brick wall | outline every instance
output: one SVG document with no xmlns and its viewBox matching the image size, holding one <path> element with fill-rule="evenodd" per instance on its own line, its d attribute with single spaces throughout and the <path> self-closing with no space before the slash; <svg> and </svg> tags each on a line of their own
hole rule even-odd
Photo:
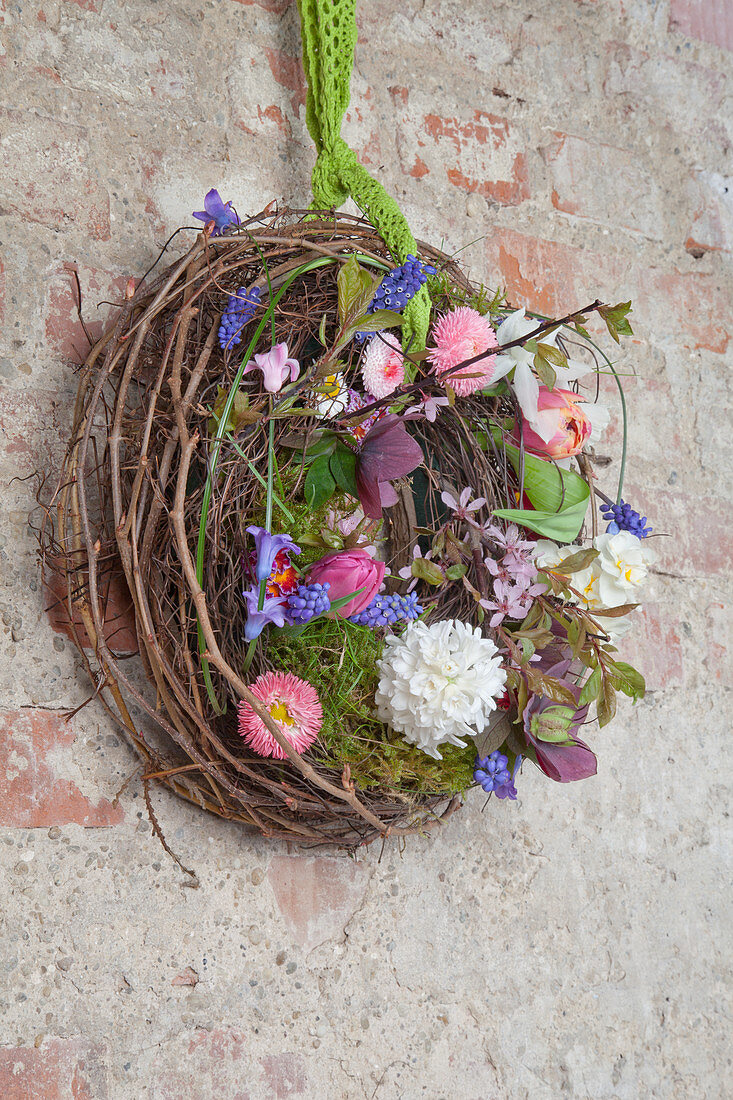
<svg viewBox="0 0 733 1100">
<path fill-rule="evenodd" d="M 470 805 L 436 840 L 367 854 L 360 862 L 266 846 L 161 795 L 159 813 L 171 841 L 202 882 L 190 891 L 149 834 L 131 753 L 95 704 L 66 719 L 89 694 L 72 647 L 49 608 L 28 523 L 35 471 L 52 470 L 66 440 L 78 365 L 88 347 L 77 313 L 76 274 L 88 330 L 97 335 L 129 276 L 142 273 L 212 185 L 249 213 L 273 199 L 305 205 L 314 153 L 306 129 L 296 6 L 288 1 L 9 0 L 1 4 L 4 105 L 0 111 L 0 564 L 0 817 L 7 882 L 0 956 L 0 1092 L 4 1097 L 185 1100 L 303 1097 L 724 1096 L 724 1027 L 719 1014 L 723 741 L 721 695 L 730 685 L 730 433 L 724 421 L 728 390 L 733 216 L 730 119 L 733 12 L 726 0 L 557 0 L 540 6 L 523 0 L 360 1 L 360 37 L 345 136 L 404 209 L 417 235 L 460 253 L 474 278 L 506 286 L 513 302 L 553 314 L 599 297 L 633 301 L 635 338 L 619 351 L 633 416 L 626 494 L 662 533 L 650 593 L 628 652 L 648 676 L 649 699 L 598 738 L 601 775 L 582 789 L 556 791 L 528 774 L 520 807 Z"/>
</svg>

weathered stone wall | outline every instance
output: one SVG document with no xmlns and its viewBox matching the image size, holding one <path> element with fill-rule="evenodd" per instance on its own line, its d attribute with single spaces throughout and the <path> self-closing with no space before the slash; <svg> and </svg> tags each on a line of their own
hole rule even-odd
<svg viewBox="0 0 733 1100">
<path fill-rule="evenodd" d="M 68 430 L 77 364 L 87 345 L 76 312 L 73 272 L 78 273 L 88 327 L 96 333 L 129 275 L 140 275 L 211 185 L 252 212 L 274 197 L 306 204 L 313 153 L 305 127 L 296 7 L 287 0 L 197 2 L 193 0 L 4 0 L 0 289 L 0 490 L 1 494 L 0 823 L 3 827 L 0 1094 L 6 1100 L 357 1098 L 712 1098 L 730 1096 L 725 1021 L 725 694 L 728 687 L 731 436 L 726 411 L 733 233 L 730 134 L 733 13 L 728 0 L 361 1 L 358 54 L 346 138 L 401 203 L 417 235 L 461 252 L 474 277 L 507 284 L 512 301 L 552 312 L 600 297 L 633 300 L 635 337 L 621 354 L 633 416 L 626 496 L 652 518 L 659 558 L 632 651 L 649 680 L 648 698 L 597 737 L 599 777 L 566 789 L 525 768 L 518 805 L 489 804 L 475 794 L 439 836 L 347 857 L 307 854 L 248 838 L 158 792 L 154 799 L 169 840 L 202 881 L 193 891 L 151 836 L 138 784 L 113 797 L 136 763 L 100 709 L 91 704 L 68 723 L 63 714 L 87 697 L 71 645 L 46 616 L 28 518 L 36 469 L 52 470 Z"/>
</svg>

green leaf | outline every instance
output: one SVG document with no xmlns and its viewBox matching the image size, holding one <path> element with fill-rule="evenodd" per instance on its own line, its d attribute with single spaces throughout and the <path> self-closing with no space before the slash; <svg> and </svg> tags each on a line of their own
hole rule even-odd
<svg viewBox="0 0 733 1100">
<path fill-rule="evenodd" d="M 519 639 L 522 651 L 522 657 L 521 664 L 524 665 L 528 663 L 535 652 L 535 645 L 527 638 L 523 636 Z"/>
<path fill-rule="evenodd" d="M 361 594 L 366 588 L 366 584 L 353 592 L 331 602 L 330 606 L 330 610 L 339 610 L 357 596 Z"/>
<path fill-rule="evenodd" d="M 645 680 L 641 673 L 627 662 L 608 662 L 607 666 L 609 678 L 614 688 L 620 691 L 635 701 L 644 697 L 645 691 Z"/>
<path fill-rule="evenodd" d="M 448 580 L 453 581 L 460 579 L 467 573 L 467 566 L 464 564 L 455 564 L 446 569 L 445 575 Z"/>
<path fill-rule="evenodd" d="M 576 707 L 575 697 L 570 689 L 560 681 L 552 677 L 541 677 L 540 680 L 542 694 L 557 703 L 565 704 L 572 708 L 573 714 Z"/>
<path fill-rule="evenodd" d="M 602 670 L 600 664 L 592 672 L 581 689 L 579 700 L 579 705 L 583 706 L 594 701 L 598 696 L 602 681 Z"/>
<path fill-rule="evenodd" d="M 304 487 L 304 494 L 306 502 L 313 511 L 320 509 L 328 500 L 336 489 L 336 483 L 331 473 L 328 456 L 322 455 L 313 462 L 306 477 Z"/>
<path fill-rule="evenodd" d="M 259 418 L 260 412 L 249 409 L 249 398 L 246 393 L 239 391 L 235 394 L 229 412 L 224 431 L 235 435 L 244 424 L 253 422 Z M 229 395 L 229 391 L 219 386 L 217 390 L 217 395 L 207 427 L 211 435 L 215 435 L 220 420 Z"/>
<path fill-rule="evenodd" d="M 568 366 L 567 358 L 561 350 L 553 345 L 545 343 L 539 342 L 537 346 L 538 352 L 541 356 L 555 366 L 564 367 Z"/>
<path fill-rule="evenodd" d="M 510 522 L 514 522 L 543 536 L 558 542 L 565 543 L 571 542 L 578 534 L 582 526 L 587 508 L 587 503 L 583 503 L 564 510 L 558 513 L 554 513 L 537 510 L 504 509 L 494 510 L 492 514 L 498 518 L 504 519 Z"/>
<path fill-rule="evenodd" d="M 620 605 L 610 608 L 595 610 L 593 612 L 594 617 L 602 618 L 609 617 L 621 617 L 631 612 L 637 608 L 640 604 L 628 604 Z"/>
<path fill-rule="evenodd" d="M 608 677 L 604 677 L 601 690 L 597 704 L 597 714 L 599 725 L 601 728 L 610 723 L 616 712 L 616 700 L 614 688 Z"/>
<path fill-rule="evenodd" d="M 534 368 L 541 382 L 549 389 L 553 389 L 557 380 L 556 373 L 552 365 L 548 359 L 537 353 L 534 358 L 533 362 Z"/>
<path fill-rule="evenodd" d="M 557 565 L 552 567 L 554 571 L 566 576 L 582 570 L 588 567 L 599 555 L 599 551 L 591 548 L 587 548 L 570 555 Z"/>
<path fill-rule="evenodd" d="M 582 526 L 587 509 L 590 492 L 588 484 L 574 471 L 561 468 L 526 452 L 524 458 L 524 490 L 533 506 L 533 510 L 506 509 L 494 511 L 495 516 L 516 522 L 544 536 L 561 542 L 570 543 L 576 538 Z M 518 448 L 505 440 L 499 429 L 493 429 L 492 434 L 499 446 L 504 448 L 508 459 L 518 474 L 520 469 L 520 452 Z"/>
<path fill-rule="evenodd" d="M 353 497 L 358 498 L 358 490 L 356 482 L 356 454 L 339 442 L 328 463 L 330 472 L 338 488 Z"/>
<path fill-rule="evenodd" d="M 324 432 L 320 434 L 311 442 L 306 451 L 304 457 L 306 464 L 310 463 L 320 457 L 331 455 L 335 450 L 338 440 L 334 432 Z"/>
<path fill-rule="evenodd" d="M 327 314 L 324 313 L 319 327 L 318 339 L 322 346 L 326 347 L 326 336 Z"/>
<path fill-rule="evenodd" d="M 427 583 L 435 586 L 441 584 L 445 578 L 442 569 L 436 564 L 422 557 L 419 557 L 412 561 L 411 569 L 412 575 L 427 582 Z"/>
<path fill-rule="evenodd" d="M 601 306 L 598 311 L 600 315 L 606 323 L 610 334 L 617 343 L 619 342 L 619 334 L 624 335 L 632 335 L 633 331 L 627 318 L 627 314 L 631 311 L 631 301 L 623 303 L 619 303 L 614 306 Z"/>
<path fill-rule="evenodd" d="M 404 324 L 404 319 L 401 314 L 391 310 L 383 309 L 370 314 L 365 314 L 357 318 L 352 324 L 354 330 L 365 332 L 376 332 L 391 328 L 400 327 Z"/>
<path fill-rule="evenodd" d="M 337 278 L 339 319 L 342 328 L 346 328 L 365 312 L 374 295 L 375 282 L 371 274 L 365 269 L 360 266 L 355 256 L 351 256 L 349 260 L 341 266 Z"/>
</svg>

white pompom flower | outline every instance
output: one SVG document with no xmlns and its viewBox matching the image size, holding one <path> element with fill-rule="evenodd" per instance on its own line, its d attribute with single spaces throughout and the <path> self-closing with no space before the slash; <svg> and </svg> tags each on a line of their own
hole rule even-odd
<svg viewBox="0 0 733 1100">
<path fill-rule="evenodd" d="M 475 626 L 453 619 L 428 625 L 421 621 L 411 623 L 402 635 L 387 636 L 384 654 L 378 663 L 380 677 L 375 699 L 379 718 L 431 757 L 442 759 L 437 747 L 445 743 L 466 748 L 463 738 L 482 732 L 488 723 L 490 713 L 496 709 L 496 697 L 503 693 L 506 677 L 496 645 Z"/>
</svg>

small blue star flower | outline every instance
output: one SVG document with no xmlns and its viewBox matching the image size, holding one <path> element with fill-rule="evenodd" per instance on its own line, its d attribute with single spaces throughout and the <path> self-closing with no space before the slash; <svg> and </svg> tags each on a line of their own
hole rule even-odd
<svg viewBox="0 0 733 1100">
<path fill-rule="evenodd" d="M 491 794 L 498 788 L 511 781 L 511 777 L 508 768 L 508 758 L 497 749 L 488 756 L 484 758 L 477 757 L 474 766 L 474 779 L 486 793 Z"/>
</svg>

